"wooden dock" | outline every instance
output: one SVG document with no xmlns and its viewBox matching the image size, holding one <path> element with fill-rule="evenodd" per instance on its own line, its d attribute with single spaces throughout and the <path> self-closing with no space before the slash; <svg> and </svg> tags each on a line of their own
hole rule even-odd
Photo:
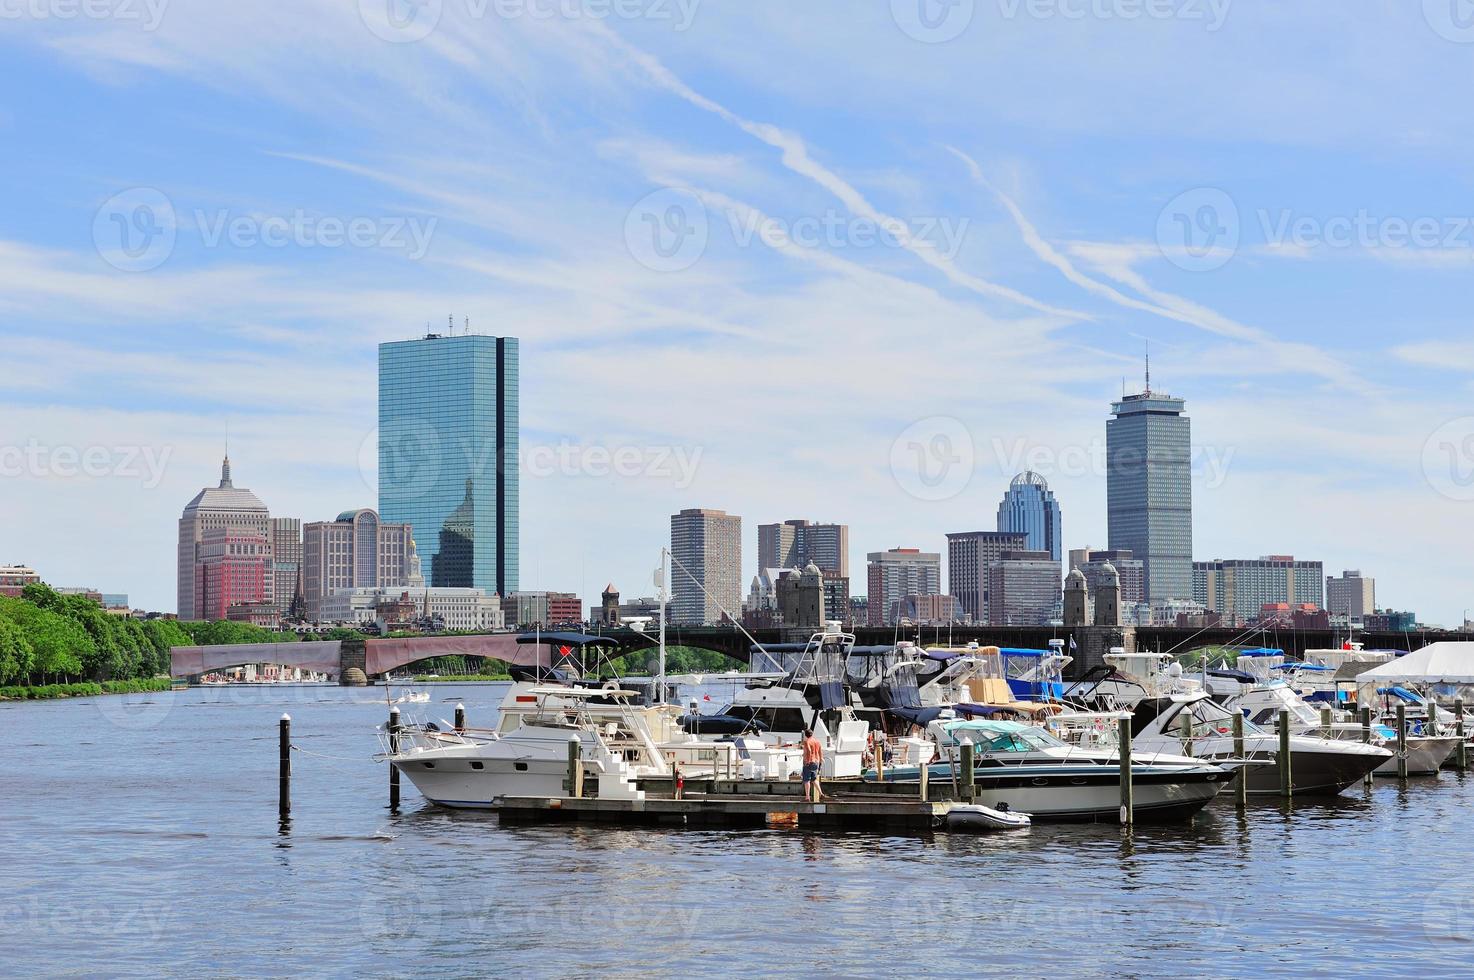
<svg viewBox="0 0 1474 980">
<path fill-rule="evenodd" d="M 946 802 L 922 802 L 916 799 L 899 799 L 890 794 L 848 795 L 832 802 L 806 803 L 795 793 L 759 792 L 755 793 L 721 792 L 712 794 L 688 793 L 681 798 L 648 796 L 642 800 L 586 798 L 502 797 L 498 812 L 503 822 L 578 822 L 715 827 L 747 827 L 788 826 L 831 829 L 877 829 L 925 832 L 941 828 L 953 804 Z"/>
</svg>

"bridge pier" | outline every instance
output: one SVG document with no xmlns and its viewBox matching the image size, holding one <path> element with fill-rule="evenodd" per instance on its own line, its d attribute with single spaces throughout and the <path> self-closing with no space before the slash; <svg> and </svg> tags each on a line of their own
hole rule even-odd
<svg viewBox="0 0 1474 980">
<path fill-rule="evenodd" d="M 365 686 L 369 683 L 366 671 L 366 645 L 362 639 L 354 640 L 341 641 L 340 652 L 340 666 L 338 677 L 340 686 Z"/>
</svg>

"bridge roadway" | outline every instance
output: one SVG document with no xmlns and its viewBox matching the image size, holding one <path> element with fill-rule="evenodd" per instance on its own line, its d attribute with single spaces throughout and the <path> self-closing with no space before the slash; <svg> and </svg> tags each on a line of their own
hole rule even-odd
<svg viewBox="0 0 1474 980">
<path fill-rule="evenodd" d="M 298 642 L 173 648 L 171 670 L 175 677 L 189 677 L 246 664 L 267 662 L 316 670 L 337 677 L 355 666 L 371 678 L 432 657 L 456 655 L 527 664 L 548 661 L 548 645 L 517 644 L 518 633 Z M 1043 650 L 1051 639 L 1077 640 L 1076 674 L 1086 659 L 1078 653 L 1099 645 L 1099 628 L 1085 627 L 957 626 L 901 630 L 891 627 L 859 627 L 854 630 L 859 646 L 878 646 L 908 640 L 928 646 L 963 646 L 974 640 L 980 644 Z M 1279 648 L 1296 657 L 1309 649 L 1337 647 L 1345 635 L 1328 630 L 1147 627 L 1125 627 L 1122 639 L 1134 639 L 1134 649 L 1181 653 L 1204 646 L 1263 646 Z M 719 652 L 745 665 L 751 643 L 746 634 L 733 626 L 669 627 L 666 643 Z M 1474 632 L 1417 632 L 1362 633 L 1358 638 L 1369 649 L 1412 650 L 1440 640 L 1472 641 Z M 622 655 L 656 647 L 656 631 L 595 627 L 587 632 L 605 635 L 618 644 L 612 655 Z M 806 630 L 761 629 L 748 631 L 763 645 L 806 640 Z"/>
</svg>

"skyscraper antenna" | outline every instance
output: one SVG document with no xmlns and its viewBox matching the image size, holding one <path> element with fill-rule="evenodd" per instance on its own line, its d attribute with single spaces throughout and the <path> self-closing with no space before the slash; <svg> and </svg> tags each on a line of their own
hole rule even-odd
<svg viewBox="0 0 1474 980">
<path fill-rule="evenodd" d="M 469 336 L 469 317 L 465 316 L 463 321 L 464 329 L 464 333 Z"/>
<path fill-rule="evenodd" d="M 453 336 L 454 329 L 453 318 L 453 314 L 448 314 L 448 335 Z"/>
<path fill-rule="evenodd" d="M 1151 391 L 1150 382 L 1150 363 L 1149 340 L 1145 340 L 1145 394 L 1150 395 Z"/>
</svg>

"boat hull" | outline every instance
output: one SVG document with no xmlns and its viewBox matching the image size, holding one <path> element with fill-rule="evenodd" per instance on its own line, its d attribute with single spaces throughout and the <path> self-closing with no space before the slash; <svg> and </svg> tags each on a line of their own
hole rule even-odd
<svg viewBox="0 0 1474 980">
<path fill-rule="evenodd" d="M 1355 753 L 1298 749 L 1292 753 L 1291 770 L 1291 788 L 1294 795 L 1336 795 L 1363 778 L 1385 761 L 1383 754 Z M 1247 778 L 1247 792 L 1251 795 L 1280 795 L 1282 791 L 1280 769 L 1277 759 L 1269 758 L 1264 764 L 1249 768 Z"/>
<path fill-rule="evenodd" d="M 427 800 L 438 805 L 452 808 L 495 809 L 497 797 L 505 796 L 567 797 L 568 763 L 564 760 L 542 759 L 448 758 L 442 757 L 433 760 L 411 759 L 390 761 Z M 591 781 L 597 778 L 596 771 L 588 771 L 587 776 Z M 473 763 L 480 763 L 481 769 L 473 769 Z"/>
<path fill-rule="evenodd" d="M 1454 755 L 1460 740 L 1456 737 L 1418 737 L 1407 740 L 1407 771 L 1409 775 L 1434 775 Z M 1381 776 L 1396 776 L 1399 772 L 1398 760 L 1395 756 L 1375 769 L 1375 774 Z M 1386 746 L 1395 751 L 1395 739 Z"/>
</svg>

